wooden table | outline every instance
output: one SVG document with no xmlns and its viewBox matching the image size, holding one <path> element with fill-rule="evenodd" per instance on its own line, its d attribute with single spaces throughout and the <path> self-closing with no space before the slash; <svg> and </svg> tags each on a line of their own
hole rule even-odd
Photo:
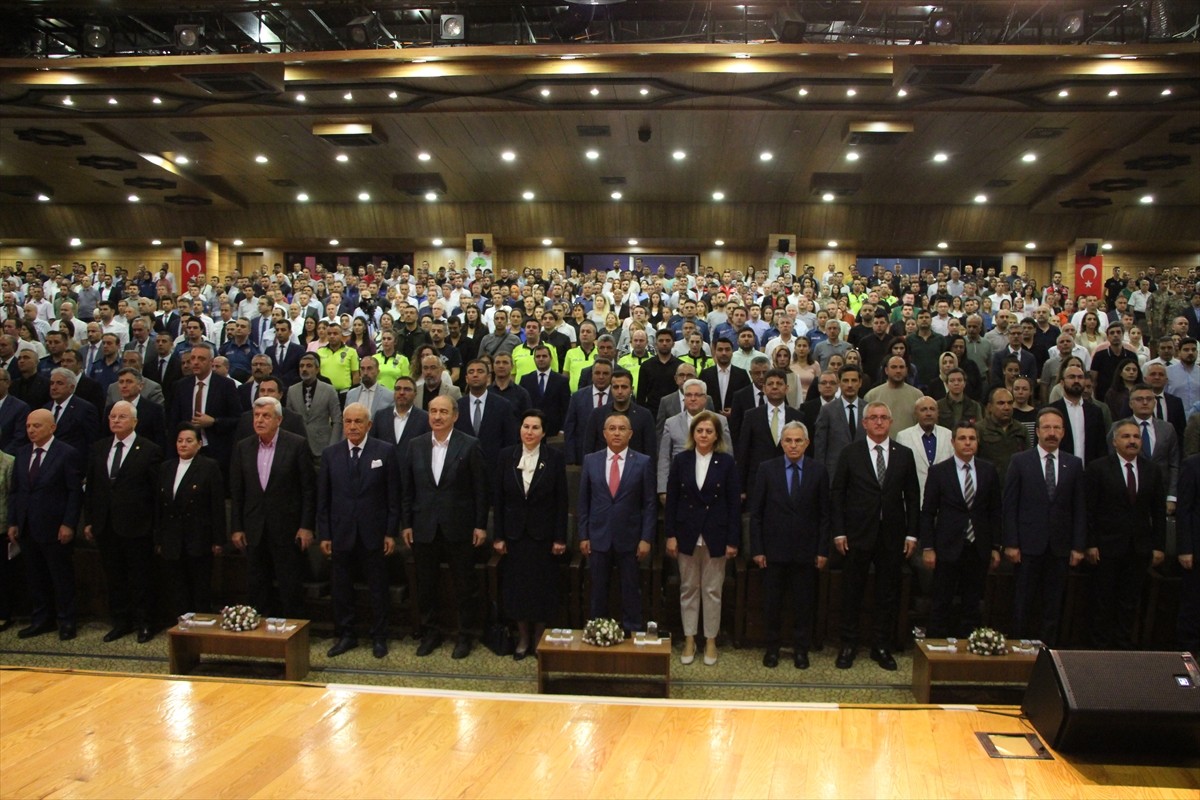
<svg viewBox="0 0 1200 800">
<path fill-rule="evenodd" d="M 573 630 L 570 642 L 548 640 L 549 630 L 544 634 L 537 647 L 538 673 L 538 693 L 545 693 L 548 673 L 589 674 L 614 678 L 630 676 L 652 676 L 661 685 L 663 697 L 670 697 L 670 667 L 672 655 L 671 640 L 663 637 L 657 644 L 636 645 L 631 638 L 611 647 L 598 647 L 582 642 L 582 630 Z"/>
<path fill-rule="evenodd" d="M 928 650 L 929 646 L 946 646 L 948 641 L 940 639 L 926 639 L 917 642 L 914 654 L 913 669 L 913 693 L 919 703 L 930 703 L 931 684 L 938 682 L 999 683 L 1027 683 L 1036 659 L 1036 653 L 1012 653 L 1002 656 L 978 656 L 967 651 L 966 639 L 957 641 L 955 652 Z"/>
<path fill-rule="evenodd" d="M 285 666 L 285 680 L 302 681 L 309 672 L 309 620 L 289 619 L 285 623 L 296 628 L 284 633 L 266 631 L 265 618 L 255 630 L 235 632 L 221 629 L 218 615 L 216 625 L 209 627 L 191 627 L 184 629 L 177 625 L 168 631 L 169 671 L 173 674 L 187 674 L 198 665 L 202 654 L 255 658 L 283 659 Z M 196 619 L 209 619 L 212 615 L 198 615 Z"/>
</svg>

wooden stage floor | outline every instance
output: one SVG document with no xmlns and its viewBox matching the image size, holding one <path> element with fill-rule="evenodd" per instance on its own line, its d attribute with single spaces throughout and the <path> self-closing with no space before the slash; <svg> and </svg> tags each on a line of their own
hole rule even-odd
<svg viewBox="0 0 1200 800">
<path fill-rule="evenodd" d="M 0 673 L 0 797 L 51 797 L 353 797 L 720 797 L 861 797 L 1051 798 L 1200 797 L 1200 763 L 1179 766 L 1113 765 L 1056 757 L 1051 762 L 989 759 L 975 738 L 975 732 L 1025 732 L 1014 708 L 798 706 L 427 692 L 410 690 L 3 669 Z"/>
</svg>

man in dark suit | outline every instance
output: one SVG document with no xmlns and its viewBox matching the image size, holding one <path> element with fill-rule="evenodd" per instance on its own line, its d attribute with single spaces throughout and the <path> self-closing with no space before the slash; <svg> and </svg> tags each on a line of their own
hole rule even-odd
<svg viewBox="0 0 1200 800">
<path fill-rule="evenodd" d="M 229 467 L 232 545 L 247 556 L 248 586 L 253 606 L 263 614 L 295 618 L 304 617 L 302 581 L 305 567 L 303 555 L 311 543 L 315 524 L 315 474 L 307 439 L 281 430 L 282 406 L 275 398 L 261 397 L 253 408 L 255 436 L 237 442 Z M 273 597 L 272 578 L 278 585 L 278 601 Z"/>
<path fill-rule="evenodd" d="M 479 628 L 478 587 L 474 572 L 476 550 L 486 543 L 490 488 L 487 467 L 478 439 L 454 429 L 458 409 L 453 399 L 440 394 L 429 403 L 428 414 L 429 432 L 408 440 L 400 457 L 403 539 L 413 552 L 417 577 L 417 604 L 421 616 L 422 638 L 416 655 L 426 657 L 441 644 L 442 635 L 434 626 L 439 604 L 440 564 L 445 561 L 449 563 L 458 610 L 458 629 L 452 659 L 466 658 L 472 650 L 471 631 Z"/>
<path fill-rule="evenodd" d="M 371 437 L 398 447 L 411 439 L 430 430 L 427 413 L 413 405 L 415 394 L 415 383 L 411 378 L 403 376 L 397 378 L 393 392 L 394 404 L 391 408 L 380 410 L 374 415 L 371 432 Z"/>
<path fill-rule="evenodd" d="M 308 434 L 304 419 L 300 414 L 284 406 L 281 430 L 307 438 Z M 260 382 L 259 389 L 259 397 L 271 397 L 283 403 L 284 399 L 282 383 L 278 377 L 272 375 Z M 252 409 L 241 414 L 234 436 L 235 443 L 255 434 L 253 422 L 254 415 Z"/>
<path fill-rule="evenodd" d="M 21 446 L 28 442 L 25 430 L 26 419 L 30 409 L 25 402 L 9 393 L 12 380 L 7 370 L 0 370 L 0 449 L 13 456 Z"/>
<path fill-rule="evenodd" d="M 604 433 L 604 422 L 611 413 L 624 413 L 628 418 L 633 430 L 629 445 L 632 450 L 650 456 L 653 465 L 657 463 L 658 448 L 655 433 L 655 421 L 649 411 L 633 402 L 633 378 L 631 373 L 623 368 L 616 368 L 610 381 L 611 403 L 592 412 L 589 417 L 583 437 L 583 455 L 606 448 Z"/>
<path fill-rule="evenodd" d="M 783 455 L 781 440 L 783 427 L 789 422 L 801 420 L 800 412 L 786 404 L 787 376 L 783 370 L 770 370 L 763 384 L 765 399 L 764 405 L 749 410 L 742 421 L 740 437 L 737 442 L 736 458 L 743 486 L 747 492 L 755 485 L 757 469 L 762 462 Z M 809 442 L 805 435 L 805 448 Z"/>
<path fill-rule="evenodd" d="M 998 351 L 993 355 L 989 372 L 989 382 L 994 385 L 1004 384 L 1003 364 L 1010 357 L 1016 358 L 1020 368 L 1020 375 L 1027 377 L 1036 382 L 1038 375 L 1038 367 L 1037 360 L 1032 351 L 1025 348 L 1022 343 L 1023 333 L 1019 324 L 1012 323 L 1009 328 L 1007 334 L 1009 342 L 1008 346 Z"/>
<path fill-rule="evenodd" d="M 44 408 L 51 411 L 56 423 L 55 438 L 72 447 L 81 460 L 78 467 L 82 470 L 92 443 L 99 434 L 99 410 L 90 403 L 79 398 L 74 393 L 76 375 L 67 368 L 59 367 L 51 371 L 49 378 L 50 382 L 50 401 Z"/>
<path fill-rule="evenodd" d="M 250 359 L 251 377 L 236 388 L 243 413 L 252 411 L 253 403 L 259 395 L 261 381 L 273 374 L 272 360 L 264 354 L 256 354 Z"/>
<path fill-rule="evenodd" d="M 17 633 L 20 639 L 31 638 L 58 628 L 60 640 L 72 640 L 76 635 L 75 596 L 72 543 L 83 500 L 81 457 L 55 436 L 55 425 L 52 413 L 44 409 L 34 409 L 29 413 L 26 424 L 29 443 L 20 448 L 15 457 L 12 486 L 8 496 L 8 538 L 10 543 L 20 543 L 24 554 L 33 609 L 31 624 Z"/>
<path fill-rule="evenodd" d="M 864 419 L 866 412 L 866 402 L 858 395 L 862 385 L 862 371 L 855 365 L 846 365 L 839 372 L 840 397 L 829 403 L 818 413 L 816 427 L 813 436 L 813 457 L 822 462 L 831 476 L 836 472 L 841 453 L 848 444 L 862 438 L 864 430 Z"/>
<path fill-rule="evenodd" d="M 388 576 L 385 558 L 394 553 L 400 518 L 400 492 L 395 449 L 382 440 L 369 439 L 367 435 L 371 422 L 370 410 L 361 403 L 349 403 L 343 412 L 344 441 L 330 445 L 322 454 L 317 486 L 317 533 L 322 552 L 333 560 L 331 577 L 336 641 L 327 654 L 333 658 L 356 647 L 354 569 L 356 563 L 366 578 L 372 611 L 371 634 L 375 659 L 387 656 Z"/>
<path fill-rule="evenodd" d="M 614 564 L 618 569 L 621 592 L 621 625 L 628 632 L 642 630 L 642 620 L 638 562 L 649 555 L 656 530 L 657 514 L 655 475 L 650 458 L 629 448 L 633 430 L 627 415 L 618 412 L 609 414 L 604 431 L 607 448 L 583 457 L 577 512 L 580 552 L 587 557 L 591 585 L 589 618 L 608 617 L 609 580 Z"/>
<path fill-rule="evenodd" d="M 1178 483 L 1177 534 L 1176 550 L 1180 569 L 1181 582 L 1177 630 L 1178 646 L 1200 657 L 1200 571 L 1196 565 L 1196 550 L 1200 540 L 1200 454 L 1185 458 L 1182 464 Z"/>
<path fill-rule="evenodd" d="M 912 451 L 889 438 L 892 416 L 884 403 L 868 403 L 865 408 L 863 427 L 865 435 L 848 444 L 840 455 L 831 488 L 834 545 L 843 558 L 843 600 L 841 610 L 841 648 L 835 664 L 840 669 L 850 669 L 858 652 L 860 610 L 870 568 L 874 566 L 874 611 L 871 656 L 885 671 L 898 669 L 891 652 L 897 611 L 902 565 L 916 550 L 920 504 L 918 476 Z"/>
<path fill-rule="evenodd" d="M 38 366 L 39 362 L 35 351 L 30 348 L 23 348 L 18 351 L 16 358 L 18 374 L 14 376 L 10 390 L 11 394 L 20 399 L 33 409 L 43 407 L 49 400 L 49 382 L 46 376 L 41 374 Z"/>
<path fill-rule="evenodd" d="M 699 375 L 699 379 L 705 382 L 708 394 L 717 410 L 728 418 L 732 411 L 733 399 L 737 392 L 751 385 L 750 375 L 745 370 L 731 364 L 734 347 L 733 343 L 725 338 L 719 338 L 713 345 L 714 364 L 704 369 Z"/>
<path fill-rule="evenodd" d="M 1151 387 L 1155 393 L 1153 415 L 1155 419 L 1164 420 L 1172 425 L 1176 433 L 1176 439 L 1182 449 L 1186 424 L 1186 411 L 1180 398 L 1166 390 L 1168 381 L 1167 376 L 1167 367 L 1161 363 L 1148 363 L 1144 369 L 1144 382 Z"/>
<path fill-rule="evenodd" d="M 62 366 L 76 374 L 76 381 L 74 393 L 76 397 L 89 403 L 100 413 L 107 404 L 106 399 L 106 389 L 94 379 L 82 374 L 80 356 L 77 351 L 67 350 L 62 354 Z"/>
<path fill-rule="evenodd" d="M 1048 406 L 1058 410 L 1065 421 L 1061 448 L 1077 457 L 1085 464 L 1103 456 L 1107 450 L 1105 425 L 1103 412 L 1098 405 L 1086 402 L 1084 396 L 1084 371 L 1077 365 L 1067 366 L 1062 376 L 1063 397 Z M 1078 441 L 1076 427 L 1083 432 L 1083 442 Z"/>
<path fill-rule="evenodd" d="M 136 629 L 138 643 L 147 643 L 153 636 L 152 624 L 155 606 L 152 590 L 154 543 L 154 507 L 162 450 L 153 440 L 135 432 L 138 412 L 130 402 L 122 400 L 114 404 L 108 415 L 108 424 L 112 435 L 93 443 L 87 462 L 83 534 L 99 548 L 106 580 L 112 628 L 104 637 L 105 642 L 116 641 Z"/>
<path fill-rule="evenodd" d="M 490 376 L 486 362 L 476 359 L 468 363 L 465 368 L 467 394 L 458 400 L 458 411 L 455 427 L 479 440 L 487 464 L 496 464 L 501 449 L 517 443 L 517 424 L 511 404 L 503 398 L 488 391 Z"/>
<path fill-rule="evenodd" d="M 291 323 L 286 319 L 275 320 L 275 339 L 265 351 L 273 366 L 272 372 L 282 379 L 286 389 L 300 382 L 299 366 L 301 356 L 305 353 L 305 349 L 300 345 L 291 341 Z"/>
<path fill-rule="evenodd" d="M 215 374 L 212 369 L 213 353 L 208 346 L 192 348 L 188 354 L 193 374 L 177 382 L 168 414 L 168 426 L 172 428 L 182 422 L 190 422 L 201 430 L 203 445 L 201 453 L 216 460 L 228 474 L 235 430 L 241 413 L 241 408 L 234 380 Z"/>
<path fill-rule="evenodd" d="M 568 464 L 580 464 L 585 453 L 585 437 L 588 419 L 595 409 L 611 404 L 612 400 L 610 389 L 612 370 L 611 362 L 600 360 L 592 364 L 592 382 L 590 386 L 584 386 L 571 396 L 564 425 L 564 446 Z"/>
<path fill-rule="evenodd" d="M 535 370 L 523 376 L 518 385 L 529 393 L 533 407 L 541 411 L 546 417 L 546 435 L 551 438 L 563 430 L 570 400 L 569 381 L 565 376 L 551 370 L 551 354 L 548 346 L 540 345 L 534 349 Z"/>
<path fill-rule="evenodd" d="M 679 384 L 675 378 L 676 369 L 683 362 L 672 354 L 675 341 L 674 333 L 668 329 L 660 329 L 655 336 L 656 357 L 643 362 L 640 367 L 636 402 L 657 414 L 661 399 L 677 389 Z"/>
<path fill-rule="evenodd" d="M 144 380 L 139 372 L 135 369 L 124 367 L 119 371 L 115 387 L 118 393 L 118 402 L 122 400 L 131 404 L 134 408 L 135 428 L 138 435 L 147 438 L 163 451 L 167 446 L 166 418 L 164 409 L 157 404 L 144 399 L 142 395 Z M 115 402 L 105 409 L 106 419 L 111 412 Z"/>
<path fill-rule="evenodd" d="M 803 456 L 810 442 L 803 423 L 792 421 L 784 425 L 781 435 L 782 456 L 765 461 L 759 466 L 755 484 L 749 488 L 750 552 L 755 564 L 764 570 L 764 611 L 767 642 L 762 664 L 770 669 L 778 665 L 783 597 L 785 591 L 791 590 L 794 612 L 793 662 L 796 669 L 808 669 L 812 640 L 813 611 L 817 572 L 825 567 L 829 551 L 831 508 L 828 477 L 821 462 Z"/>
<path fill-rule="evenodd" d="M 1166 546 L 1166 483 L 1154 462 L 1142 454 L 1141 429 L 1134 419 L 1117 422 L 1113 434 L 1114 453 L 1088 463 L 1085 470 L 1088 522 L 1086 558 L 1094 567 L 1090 589 L 1092 645 L 1098 649 L 1135 650 L 1133 631 L 1148 567 L 1162 565 Z"/>
<path fill-rule="evenodd" d="M 175 384 L 183 377 L 180 357 L 174 354 L 174 340 L 169 334 L 161 333 L 155 337 L 155 351 L 144 364 L 144 374 L 161 385 L 168 407 L 172 399 Z"/>
<path fill-rule="evenodd" d="M 1064 412 L 1051 407 L 1040 410 L 1037 421 L 1037 447 L 1014 454 L 1008 464 L 1003 497 L 1005 557 L 1016 565 L 1013 623 L 1013 634 L 1026 638 L 1035 638 L 1052 647 L 1057 645 L 1057 635 L 1068 566 L 1076 566 L 1083 560 L 1086 535 L 1085 487 L 1082 461 L 1061 447 L 1066 425 Z M 1035 620 L 1034 607 L 1039 594 L 1041 598 L 1041 617 Z"/>
<path fill-rule="evenodd" d="M 925 567 L 933 571 L 933 601 L 927 633 L 932 638 L 944 638 L 952 634 L 964 638 L 981 625 L 982 605 L 987 573 L 999 566 L 1002 543 L 1000 520 L 1001 488 L 997 471 L 989 462 L 977 458 L 978 434 L 971 422 L 963 420 L 953 430 L 954 457 L 930 466 L 926 477 L 922 507 L 920 544 Z M 955 594 L 961 596 L 961 621 L 955 628 L 949 624 Z"/>
<path fill-rule="evenodd" d="M 810 432 L 815 430 L 817 418 L 822 408 L 835 400 L 839 386 L 837 374 L 831 371 L 825 371 L 817 379 L 817 396 L 806 400 L 800 405 L 801 418 Z"/>
</svg>

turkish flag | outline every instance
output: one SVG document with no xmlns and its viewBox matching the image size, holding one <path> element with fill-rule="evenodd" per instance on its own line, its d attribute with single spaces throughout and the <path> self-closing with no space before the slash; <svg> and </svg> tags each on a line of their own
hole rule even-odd
<svg viewBox="0 0 1200 800">
<path fill-rule="evenodd" d="M 1077 251 L 1075 258 L 1075 295 L 1089 295 L 1098 297 L 1102 295 L 1103 282 L 1102 278 L 1103 256 L 1098 254 L 1090 258 L 1085 255 L 1083 251 Z"/>
</svg>

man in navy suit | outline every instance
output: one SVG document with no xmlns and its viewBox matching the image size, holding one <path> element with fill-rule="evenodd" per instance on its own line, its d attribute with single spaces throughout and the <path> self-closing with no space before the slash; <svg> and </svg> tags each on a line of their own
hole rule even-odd
<svg viewBox="0 0 1200 800">
<path fill-rule="evenodd" d="M 783 425 L 780 440 L 783 455 L 765 461 L 758 467 L 755 485 L 748 487 L 750 523 L 750 551 L 755 564 L 764 570 L 764 611 L 767 645 L 762 664 L 770 669 L 778 666 L 783 596 L 786 591 L 791 590 L 794 613 L 793 662 L 796 669 L 808 669 L 817 572 L 826 566 L 829 551 L 831 508 L 828 477 L 821 462 L 804 456 L 809 444 L 808 430 L 800 421 L 790 421 Z"/>
<path fill-rule="evenodd" d="M 585 437 L 588 419 L 594 410 L 612 403 L 610 387 L 612 372 L 612 362 L 600 360 L 592 364 L 592 385 L 582 387 L 571 396 L 564 427 L 564 446 L 568 464 L 580 464 L 585 453 Z"/>
<path fill-rule="evenodd" d="M 458 411 L 455 427 L 479 440 L 487 464 L 496 464 L 501 449 L 518 443 L 517 426 L 511 403 L 487 389 L 490 377 L 486 362 L 476 359 L 466 365 L 465 377 L 468 393 L 458 400 Z"/>
<path fill-rule="evenodd" d="M 29 412 L 26 424 L 29 443 L 20 448 L 15 457 L 12 486 L 8 496 L 8 537 L 10 544 L 19 542 L 26 557 L 26 566 L 33 608 L 31 624 L 17 633 L 20 638 L 28 638 L 54 630 L 57 623 L 60 640 L 74 639 L 76 634 L 75 599 L 75 582 L 72 558 L 72 544 L 82 505 L 82 458 L 54 435 L 56 428 L 52 413 L 44 408 Z"/>
<path fill-rule="evenodd" d="M 1038 375 L 1037 359 L 1030 350 L 1024 348 L 1022 341 L 1022 332 L 1020 324 L 1012 323 L 1008 330 L 1009 345 L 993 355 L 989 373 L 989 379 L 992 384 L 1000 384 L 1004 383 L 1003 366 L 1005 361 L 1011 356 L 1018 360 L 1021 375 L 1036 382 Z"/>
<path fill-rule="evenodd" d="M 1039 411 L 1036 430 L 1038 446 L 1013 455 L 1007 469 L 1003 498 L 1004 522 L 1003 537 L 1005 557 L 1016 565 L 1013 630 L 1016 636 L 1039 639 L 1048 646 L 1055 646 L 1068 567 L 1077 565 L 1083 560 L 1086 537 L 1085 481 L 1082 461 L 1061 447 L 1066 426 L 1064 413 L 1052 406 Z M 1041 598 L 1041 620 L 1035 618 L 1034 607 L 1039 594 Z"/>
<path fill-rule="evenodd" d="M 841 670 L 851 668 L 857 653 L 860 610 L 870 569 L 874 567 L 874 599 L 873 642 L 870 655 L 883 669 L 893 671 L 898 668 L 890 651 L 894 634 L 902 567 L 916 550 L 920 506 L 919 485 L 913 452 L 889 438 L 892 417 L 886 403 L 867 403 L 862 421 L 865 436 L 852 441 L 841 451 L 832 483 L 833 531 L 835 547 L 843 558 L 843 600 L 841 610 L 841 649 L 834 665 Z"/>
<path fill-rule="evenodd" d="M 372 416 L 362 403 L 349 403 L 343 412 L 343 433 L 346 440 L 329 446 L 322 452 L 317 488 L 317 534 L 322 552 L 333 560 L 331 577 L 336 641 L 327 654 L 333 658 L 357 646 L 355 627 L 354 565 L 358 564 L 367 581 L 372 613 L 370 632 L 375 659 L 387 656 L 388 578 L 385 558 L 394 552 L 400 516 L 400 493 L 395 450 L 384 441 L 367 438 Z"/>
<path fill-rule="evenodd" d="M 801 422 L 801 413 L 786 403 L 787 385 L 787 374 L 782 370 L 770 370 L 763 383 L 764 405 L 748 409 L 742 421 L 737 447 L 737 462 L 741 471 L 742 486 L 748 491 L 755 486 L 757 469 L 762 462 L 783 454 L 781 439 L 783 427 L 789 422 Z M 807 448 L 808 438 L 806 430 L 805 443 Z"/>
<path fill-rule="evenodd" d="M 392 407 L 378 411 L 374 416 L 370 436 L 398 447 L 416 436 L 430 431 L 427 412 L 414 406 L 415 394 L 415 383 L 412 378 L 405 376 L 397 377 L 393 393 L 394 403 Z"/>
<path fill-rule="evenodd" d="M 546 417 L 546 435 L 551 438 L 563 430 L 570 400 L 569 380 L 564 376 L 551 370 L 552 358 L 549 347 L 540 345 L 534 348 L 535 370 L 523 376 L 518 384 L 529 393 L 533 407 L 541 411 Z"/>
<path fill-rule="evenodd" d="M 7 370 L 0 370 L 0 449 L 13 456 L 20 447 L 28 441 L 25 430 L 26 417 L 31 409 L 25 402 L 9 393 L 12 380 Z"/>
<path fill-rule="evenodd" d="M 1064 370 L 1061 382 L 1064 397 L 1048 406 L 1059 411 L 1065 421 L 1060 447 L 1076 456 L 1085 464 L 1103 456 L 1107 451 L 1107 432 L 1102 409 L 1096 404 L 1087 402 L 1084 397 L 1084 370 L 1077 365 L 1071 365 Z M 1077 434 L 1082 432 L 1082 442 Z"/>
<path fill-rule="evenodd" d="M 604 434 L 608 446 L 603 450 L 583 456 L 577 514 L 581 553 L 587 557 L 591 583 L 590 618 L 607 617 L 610 574 L 615 563 L 618 570 L 621 590 L 621 625 L 627 632 L 641 630 L 642 622 L 638 562 L 649 555 L 656 528 L 657 514 L 655 476 L 650 457 L 628 448 L 633 431 L 628 416 L 614 411 L 606 420 Z M 596 363 L 593 367 L 593 377 L 598 371 Z"/>
<path fill-rule="evenodd" d="M 56 425 L 55 437 L 71 447 L 81 459 L 85 459 L 92 443 L 99 435 L 99 411 L 94 405 L 75 396 L 76 375 L 67 368 L 59 367 L 50 372 L 50 402 L 43 407 L 51 411 Z M 83 469 L 83 461 L 78 465 Z"/>
<path fill-rule="evenodd" d="M 193 347 L 187 355 L 192 366 L 192 375 L 177 382 L 168 414 L 168 427 L 172 428 L 182 422 L 190 422 L 201 430 L 203 446 L 200 453 L 216 460 L 225 474 L 229 474 L 234 434 L 241 412 L 236 385 L 231 379 L 217 375 L 212 371 L 213 353 L 208 346 Z"/>
<path fill-rule="evenodd" d="M 944 638 L 951 634 L 965 638 L 982 623 L 981 609 L 987 573 L 999 565 L 1002 546 L 1000 519 L 1001 488 L 997 471 L 989 462 L 977 458 L 978 434 L 973 424 L 964 419 L 953 432 L 954 457 L 930 466 L 927 475 L 921 512 L 921 546 L 925 568 L 933 570 L 933 601 L 928 628 L 929 637 Z M 952 632 L 950 615 L 955 594 L 961 595 L 961 622 Z"/>
<path fill-rule="evenodd" d="M 273 372 L 282 379 L 287 389 L 300 382 L 299 366 L 301 357 L 305 351 L 303 347 L 291 341 L 291 323 L 286 319 L 275 320 L 275 341 L 271 342 L 264 352 L 268 355 L 273 365 Z"/>
</svg>

